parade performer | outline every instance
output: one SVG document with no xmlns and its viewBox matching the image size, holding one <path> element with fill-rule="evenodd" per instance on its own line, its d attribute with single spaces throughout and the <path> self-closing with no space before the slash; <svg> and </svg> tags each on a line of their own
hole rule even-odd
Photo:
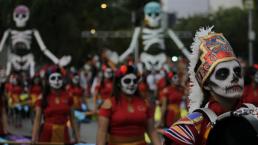
<svg viewBox="0 0 258 145">
<path fill-rule="evenodd" d="M 110 97 L 111 97 L 113 87 L 113 83 L 114 73 L 112 69 L 112 68 L 105 64 L 103 64 L 102 67 L 102 71 L 103 75 L 100 79 L 99 83 L 96 87 L 96 89 L 97 95 L 95 95 L 93 100 L 94 104 L 94 108 L 96 112 L 100 106 L 103 102 L 104 100 Z"/>
<path fill-rule="evenodd" d="M 2 78 L 0 78 L 0 135 L 1 137 L 7 135 L 8 132 L 7 128 L 8 129 L 7 113 L 6 110 L 7 107 L 5 102 L 6 102 L 4 90 L 5 86 L 3 81 L 2 83 Z"/>
<path fill-rule="evenodd" d="M 42 96 L 42 98 L 36 101 L 36 105 L 35 109 L 36 113 L 32 133 L 32 142 L 41 142 L 60 143 L 64 143 L 66 144 L 71 143 L 72 139 L 69 135 L 69 130 L 67 124 L 68 121 L 70 121 L 74 136 L 75 136 L 75 141 L 79 141 L 79 133 L 75 123 L 72 111 L 72 107 L 73 103 L 72 97 L 70 97 L 68 92 L 64 89 L 64 78 L 63 71 L 55 66 L 48 69 L 46 76 L 47 81 Z M 43 124 L 40 125 L 42 117 L 44 119 Z"/>
<path fill-rule="evenodd" d="M 8 76 L 12 71 L 24 71 L 29 73 L 30 77 L 34 77 L 33 76 L 35 72 L 35 68 L 34 55 L 33 55 L 31 46 L 33 37 L 35 38 L 37 43 L 39 46 L 41 51 L 50 59 L 56 64 L 60 66 L 64 66 L 70 63 L 71 59 L 71 56 L 65 56 L 59 59 L 53 53 L 49 51 L 42 40 L 39 32 L 35 29 L 27 29 L 26 24 L 29 19 L 30 15 L 30 11 L 28 7 L 24 5 L 18 5 L 14 10 L 13 15 L 13 19 L 15 23 L 16 27 L 17 28 L 11 28 L 6 30 L 0 43 L 0 52 L 2 51 L 9 38 L 11 43 L 10 45 L 11 47 L 10 53 L 8 53 L 8 59 L 6 72 Z"/>
<path fill-rule="evenodd" d="M 244 82 L 242 73 L 242 69 L 230 45 L 222 33 L 213 33 L 212 28 L 202 28 L 196 33 L 192 47 L 192 53 L 190 61 L 189 71 L 191 84 L 191 88 L 189 98 L 189 110 L 191 113 L 186 117 L 182 118 L 175 123 L 167 130 L 163 132 L 166 141 L 165 142 L 166 145 L 205 145 L 214 120 L 215 116 L 220 115 L 228 111 L 232 111 L 238 109 L 240 105 L 239 101 L 243 93 Z M 205 111 L 196 112 L 197 108 L 201 108 Z"/>
<path fill-rule="evenodd" d="M 126 144 L 141 145 L 146 145 L 144 137 L 144 132 L 148 133 L 154 145 L 160 145 L 161 143 L 156 132 L 154 128 L 153 109 L 145 98 L 139 95 L 139 93 L 137 89 L 139 76 L 137 75 L 137 71 L 135 66 L 123 65 L 115 72 L 115 79 L 113 92 L 111 98 L 105 100 L 99 111 L 97 139 L 97 145 L 104 145 L 107 143 L 110 145 Z"/>
<path fill-rule="evenodd" d="M 35 102 L 37 101 L 42 94 L 43 86 L 42 81 L 39 75 L 40 74 L 35 74 L 35 75 L 32 79 L 32 83 L 29 89 L 29 94 L 31 102 L 31 106 L 34 107 Z"/>
<path fill-rule="evenodd" d="M 251 77 L 251 83 L 245 86 L 244 91 L 243 98 L 243 102 L 246 103 L 251 103 L 258 107 L 258 66 L 254 66 L 255 73 L 251 75 L 254 75 L 252 76 Z"/>
<path fill-rule="evenodd" d="M 161 121 L 161 125 L 164 124 L 164 127 L 170 127 L 170 125 L 171 125 L 180 118 L 180 110 L 181 112 L 180 106 L 183 99 L 184 91 L 183 87 L 180 86 L 178 75 L 175 72 L 169 77 L 170 81 L 170 85 L 169 85 L 161 90 L 163 91 L 160 92 L 161 107 L 162 117 L 161 115 L 162 120 Z"/>
</svg>

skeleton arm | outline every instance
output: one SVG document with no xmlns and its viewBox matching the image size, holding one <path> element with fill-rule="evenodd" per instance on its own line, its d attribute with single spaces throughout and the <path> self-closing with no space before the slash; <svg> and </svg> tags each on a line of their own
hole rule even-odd
<svg viewBox="0 0 258 145">
<path fill-rule="evenodd" d="M 129 47 L 119 58 L 119 60 L 120 62 L 124 60 L 129 54 L 133 52 L 138 42 L 138 39 L 140 34 L 141 28 L 140 27 L 136 27 L 134 31 L 133 37 Z"/>
<path fill-rule="evenodd" d="M 189 61 L 190 59 L 190 52 L 187 50 L 182 42 L 174 32 L 173 30 L 169 29 L 168 30 L 168 34 L 170 37 L 175 43 L 182 52 L 186 57 Z"/>
<path fill-rule="evenodd" d="M 43 51 L 44 54 L 54 62 L 54 63 L 59 65 L 60 66 L 64 66 L 68 64 L 71 60 L 71 57 L 69 56 L 65 56 L 60 59 L 59 59 L 52 53 L 47 49 L 45 45 L 40 36 L 39 32 L 36 30 L 34 30 L 33 33 L 36 39 L 38 44 L 39 44 L 41 51 Z"/>
<path fill-rule="evenodd" d="M 10 33 L 10 30 L 9 29 L 5 31 L 2 39 L 0 43 L 0 52 L 3 50 L 4 46 L 5 43 Z"/>
</svg>

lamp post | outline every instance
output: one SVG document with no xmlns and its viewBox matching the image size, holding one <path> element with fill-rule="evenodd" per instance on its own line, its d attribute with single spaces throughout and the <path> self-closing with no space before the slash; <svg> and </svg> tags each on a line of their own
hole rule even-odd
<svg viewBox="0 0 258 145">
<path fill-rule="evenodd" d="M 248 65 L 251 66 L 253 65 L 253 42 L 255 39 L 255 32 L 253 30 L 253 12 L 254 4 L 253 0 L 246 0 L 245 3 L 245 7 L 247 8 L 248 12 L 248 58 L 249 56 L 248 61 Z"/>
</svg>

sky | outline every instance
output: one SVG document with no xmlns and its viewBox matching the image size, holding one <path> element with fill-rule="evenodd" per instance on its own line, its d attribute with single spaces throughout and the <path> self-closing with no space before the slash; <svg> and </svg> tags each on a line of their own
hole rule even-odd
<svg viewBox="0 0 258 145">
<path fill-rule="evenodd" d="M 218 10 L 219 7 L 228 8 L 236 6 L 239 7 L 243 7 L 242 4 L 242 0 L 160 0 L 162 1 L 164 5 L 163 10 L 164 8 L 164 11 L 172 13 L 175 12 L 177 15 L 177 17 L 185 17 L 190 16 L 196 14 L 204 14 L 209 12 L 213 12 L 217 10 Z"/>
</svg>

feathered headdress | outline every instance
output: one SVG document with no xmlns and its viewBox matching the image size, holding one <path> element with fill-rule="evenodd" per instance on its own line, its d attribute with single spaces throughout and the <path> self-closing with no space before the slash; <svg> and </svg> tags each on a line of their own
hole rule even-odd
<svg viewBox="0 0 258 145">
<path fill-rule="evenodd" d="M 190 57 L 189 73 L 191 82 L 191 86 L 189 98 L 189 111 L 191 112 L 200 107 L 202 103 L 204 98 L 202 90 L 203 86 L 205 82 L 212 72 L 217 65 L 218 63 L 231 60 L 237 60 L 233 51 L 230 45 L 222 33 L 216 33 L 212 31 L 213 27 L 212 27 L 205 28 L 201 28 L 196 32 L 195 36 L 194 41 L 191 47 L 192 49 L 192 53 Z"/>
</svg>

